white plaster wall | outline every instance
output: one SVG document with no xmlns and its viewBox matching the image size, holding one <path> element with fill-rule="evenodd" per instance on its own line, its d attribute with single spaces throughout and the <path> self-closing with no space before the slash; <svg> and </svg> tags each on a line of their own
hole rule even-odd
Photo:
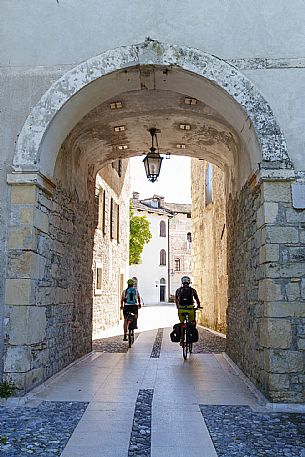
<svg viewBox="0 0 305 457">
<path fill-rule="evenodd" d="M 145 214 L 150 224 L 150 229 L 152 236 L 150 242 L 145 245 L 141 256 L 142 260 L 141 264 L 130 266 L 129 277 L 137 277 L 139 293 L 143 299 L 145 304 L 155 304 L 160 303 L 160 279 L 164 278 L 166 282 L 165 300 L 167 300 L 168 294 L 168 287 L 167 289 L 168 278 L 168 218 L 154 213 L 135 212 L 135 215 L 142 216 Z M 160 250 L 165 249 L 167 256 L 167 266 L 160 266 Z M 160 222 L 163 220 L 166 224 L 166 237 L 160 237 Z"/>
<path fill-rule="evenodd" d="M 138 0 L 131 0 L 127 2 L 120 0 L 92 0 L 88 2 L 81 0 L 59 0 L 59 4 L 54 0 L 1 0 L 1 16 L 0 39 L 1 44 L 0 61 L 2 65 L 22 66 L 70 64 L 75 64 L 107 49 L 142 41 L 146 36 L 163 41 L 199 48 L 223 58 L 275 57 L 304 57 L 304 44 L 305 28 L 303 0 L 293 0 L 293 3 L 282 0 L 216 0 L 212 1 L 208 0 L 157 0 L 153 2 Z"/>
</svg>

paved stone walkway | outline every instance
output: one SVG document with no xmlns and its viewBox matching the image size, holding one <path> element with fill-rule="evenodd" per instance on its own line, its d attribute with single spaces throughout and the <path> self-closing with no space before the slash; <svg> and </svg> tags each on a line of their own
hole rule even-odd
<svg viewBox="0 0 305 457">
<path fill-rule="evenodd" d="M 271 413 L 266 410 L 228 362 L 221 350 L 224 346 L 225 339 L 206 330 L 200 329 L 201 342 L 196 344 L 197 350 L 184 362 L 179 344 L 171 343 L 169 336 L 175 317 L 175 310 L 168 308 L 169 318 L 163 315 L 166 308 L 162 308 L 163 321 L 153 322 L 152 318 L 158 310 L 148 309 L 142 312 L 142 325 L 132 349 L 125 353 L 126 344 L 120 334 L 107 341 L 114 346 L 108 352 L 94 352 L 51 379 L 26 397 L 26 405 L 15 408 L 0 406 L 0 455 L 8 457 L 24 457 L 29 455 L 73 457 L 163 457 L 255 457 L 259 456 L 286 457 L 305 457 L 304 431 L 305 419 L 301 414 Z M 118 347 L 124 347 L 118 353 Z"/>
</svg>

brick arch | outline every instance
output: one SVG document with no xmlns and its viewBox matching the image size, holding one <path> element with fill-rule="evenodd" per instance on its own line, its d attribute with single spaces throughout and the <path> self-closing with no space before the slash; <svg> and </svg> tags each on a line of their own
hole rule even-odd
<svg viewBox="0 0 305 457">
<path fill-rule="evenodd" d="M 49 156 L 58 154 L 56 148 L 48 148 L 48 141 L 54 145 L 55 132 L 51 132 L 50 128 L 54 120 L 60 113 L 64 107 L 73 110 L 73 98 L 84 91 L 87 98 L 92 84 L 99 79 L 116 71 L 142 65 L 159 65 L 179 68 L 206 79 L 228 94 L 242 109 L 252 124 L 261 149 L 262 160 L 266 162 L 275 162 L 280 163 L 279 168 L 291 168 L 285 138 L 268 103 L 248 78 L 231 65 L 212 55 L 193 48 L 163 43 L 152 40 L 147 40 L 141 44 L 126 46 L 107 51 L 82 63 L 65 74 L 50 87 L 37 104 L 27 118 L 19 136 L 13 162 L 15 169 L 19 171 L 32 169 L 43 172 L 52 177 L 55 159 Z M 67 106 L 72 102 L 71 108 Z"/>
</svg>

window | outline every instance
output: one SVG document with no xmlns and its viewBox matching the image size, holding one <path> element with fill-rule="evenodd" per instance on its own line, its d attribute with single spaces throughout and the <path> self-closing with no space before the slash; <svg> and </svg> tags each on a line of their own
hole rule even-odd
<svg viewBox="0 0 305 457">
<path fill-rule="evenodd" d="M 110 235 L 111 239 L 116 239 L 118 243 L 119 241 L 119 205 L 115 202 L 113 198 L 111 198 L 110 215 Z"/>
<path fill-rule="evenodd" d="M 160 252 L 160 265 L 166 265 L 166 252 L 163 248 Z"/>
<path fill-rule="evenodd" d="M 187 235 L 187 241 L 191 243 L 192 241 L 192 237 L 191 232 L 188 232 Z"/>
<path fill-rule="evenodd" d="M 162 220 L 160 223 L 160 237 L 166 237 L 166 225 L 165 221 Z"/>
<path fill-rule="evenodd" d="M 165 285 L 166 283 L 166 281 L 163 277 L 162 279 L 161 277 L 160 282 L 161 285 Z"/>
<path fill-rule="evenodd" d="M 205 204 L 206 206 L 211 203 L 213 202 L 213 171 L 212 164 L 208 163 L 206 171 L 205 182 Z"/>
<path fill-rule="evenodd" d="M 103 281 L 102 269 L 101 265 L 97 265 L 96 268 L 95 288 L 95 294 L 101 294 L 102 292 L 102 279 Z"/>
<path fill-rule="evenodd" d="M 99 189 L 98 203 L 99 207 L 98 208 L 98 229 L 102 231 L 102 232 L 105 236 L 105 210 L 106 194 L 104 189 L 102 188 Z"/>
<path fill-rule="evenodd" d="M 179 271 L 181 270 L 181 266 L 180 259 L 175 259 L 174 261 L 175 265 L 174 268 L 175 266 L 175 271 Z"/>
</svg>

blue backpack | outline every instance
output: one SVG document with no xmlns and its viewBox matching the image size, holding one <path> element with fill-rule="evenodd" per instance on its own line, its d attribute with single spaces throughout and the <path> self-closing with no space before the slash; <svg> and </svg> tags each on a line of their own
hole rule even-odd
<svg viewBox="0 0 305 457">
<path fill-rule="evenodd" d="M 125 303 L 128 304 L 137 304 L 137 292 L 135 288 L 133 287 L 129 287 L 131 288 L 127 288 L 125 292 Z"/>
</svg>

